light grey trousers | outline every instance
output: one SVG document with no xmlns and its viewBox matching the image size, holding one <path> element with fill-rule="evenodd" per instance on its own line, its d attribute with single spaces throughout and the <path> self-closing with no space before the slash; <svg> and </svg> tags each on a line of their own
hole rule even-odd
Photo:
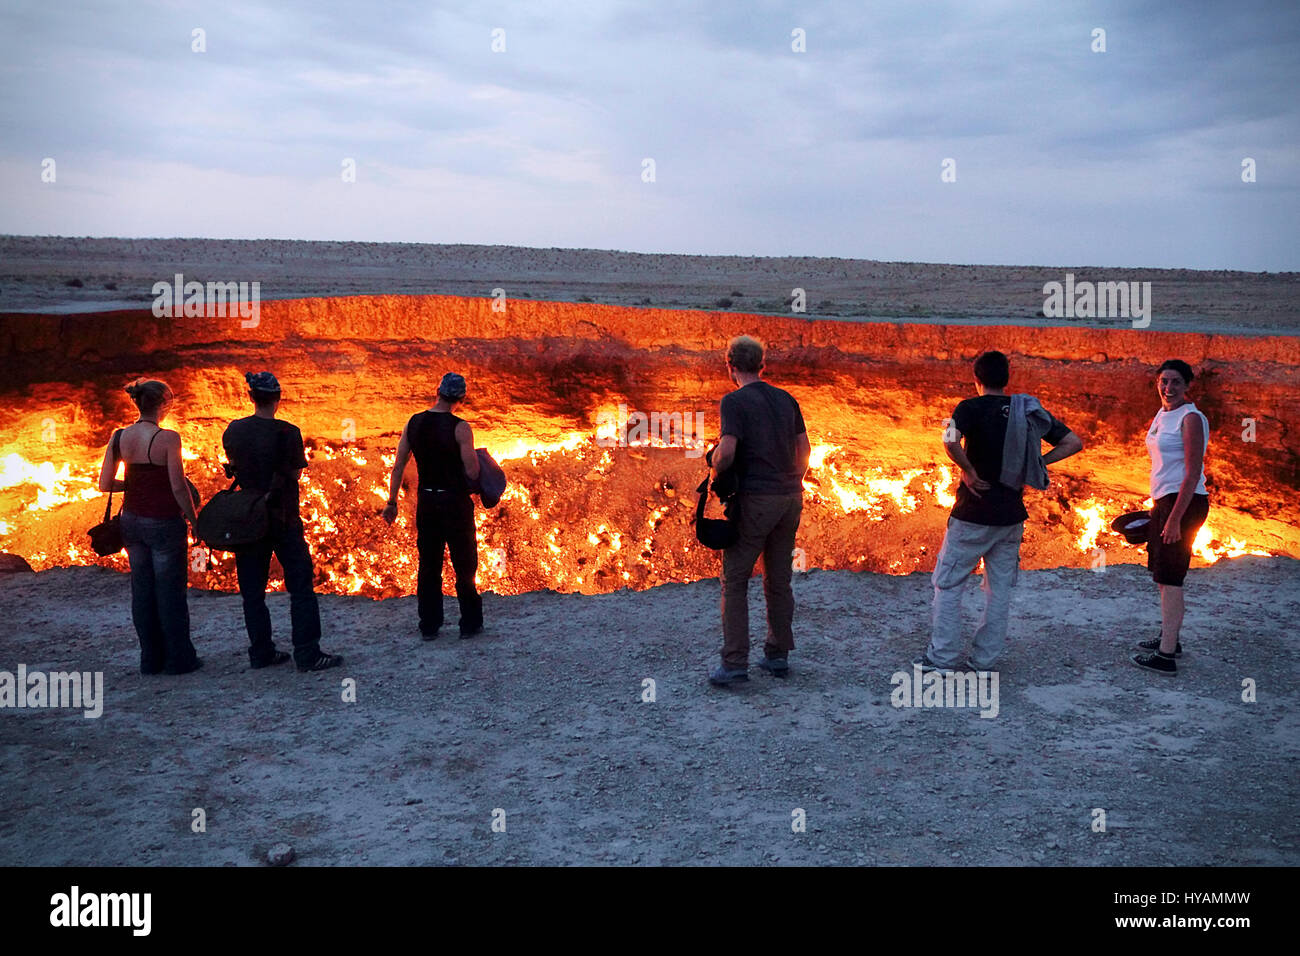
<svg viewBox="0 0 1300 956">
<path fill-rule="evenodd" d="M 932 613 L 932 635 L 926 655 L 935 665 L 955 668 L 961 661 L 963 645 L 961 606 L 963 587 L 982 556 L 984 560 L 983 590 L 985 599 L 983 617 L 974 635 L 969 663 L 979 670 L 992 670 L 1005 645 L 1012 589 L 1018 577 L 1020 545 L 1023 537 L 1024 522 L 1003 526 L 980 525 L 950 517 L 932 579 L 934 590 Z"/>
</svg>

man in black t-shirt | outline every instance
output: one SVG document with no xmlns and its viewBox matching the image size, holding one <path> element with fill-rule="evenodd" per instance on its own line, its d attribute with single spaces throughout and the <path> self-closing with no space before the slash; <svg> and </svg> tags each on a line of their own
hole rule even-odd
<svg viewBox="0 0 1300 956">
<path fill-rule="evenodd" d="M 977 358 L 974 367 L 978 396 L 961 401 L 942 437 L 948 457 L 961 468 L 962 477 L 932 578 L 934 588 L 932 635 L 926 654 L 915 662 L 925 669 L 954 669 L 959 663 L 963 644 L 960 616 L 962 587 L 982 557 L 984 564 L 985 613 L 973 639 L 969 663 L 974 670 L 992 670 L 1004 647 L 1011 594 L 1018 574 L 1020 545 L 1027 513 L 1023 503 L 1023 483 L 1046 484 L 1046 465 L 1082 451 L 1082 442 L 1068 427 L 1050 414 L 1030 395 L 1008 395 L 1009 361 L 1003 353 L 990 350 Z M 1047 454 L 1041 454 L 1041 439 L 1054 446 Z"/>
<path fill-rule="evenodd" d="M 710 682 L 719 687 L 748 678 L 749 635 L 748 622 L 748 586 L 756 561 L 762 555 L 768 627 L 762 668 L 778 678 L 788 674 L 788 653 L 794 648 L 793 629 L 792 555 L 802 510 L 802 478 L 808 464 L 811 447 L 798 403 L 788 392 L 762 381 L 763 346 L 750 336 L 737 336 L 729 345 L 727 356 L 728 375 L 738 388 L 721 399 L 721 438 L 710 459 L 715 478 L 733 470 L 738 481 L 737 505 L 739 541 L 723 551 L 722 610 L 724 639 L 720 665 L 710 673 Z"/>
<path fill-rule="evenodd" d="M 314 592 L 314 571 L 299 511 L 298 478 L 307 464 L 302 436 L 297 426 L 274 418 L 280 402 L 280 386 L 274 375 L 265 372 L 245 374 L 255 414 L 232 422 L 223 434 L 228 476 L 237 478 L 242 489 L 264 494 L 269 492 L 270 531 L 266 540 L 236 552 L 236 569 L 250 644 L 249 661 L 254 670 L 286 662 L 290 655 L 276 650 L 265 595 L 272 553 L 277 557 L 284 571 L 285 588 L 289 592 L 294 660 L 299 671 L 321 670 L 340 665 L 343 658 L 320 651 L 321 627 L 317 597 Z"/>
</svg>

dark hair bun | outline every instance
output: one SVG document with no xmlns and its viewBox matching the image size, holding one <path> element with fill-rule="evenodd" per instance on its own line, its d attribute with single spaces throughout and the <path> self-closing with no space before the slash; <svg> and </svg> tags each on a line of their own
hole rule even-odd
<svg viewBox="0 0 1300 956">
<path fill-rule="evenodd" d="M 144 380 L 138 379 L 123 387 L 125 391 L 142 411 L 153 411 L 172 398 L 171 391 L 165 383 L 157 380 Z"/>
</svg>

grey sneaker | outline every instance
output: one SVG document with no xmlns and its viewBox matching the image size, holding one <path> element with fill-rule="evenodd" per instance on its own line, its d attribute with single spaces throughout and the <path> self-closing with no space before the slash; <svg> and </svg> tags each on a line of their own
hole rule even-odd
<svg viewBox="0 0 1300 956">
<path fill-rule="evenodd" d="M 931 661 L 926 655 L 922 655 L 921 657 L 914 659 L 912 663 L 921 667 L 922 673 L 927 673 L 934 672 L 942 674 L 947 674 L 955 672 L 956 668 L 940 666 Z"/>
<path fill-rule="evenodd" d="M 709 674 L 709 681 L 713 686 L 724 687 L 737 682 L 748 680 L 748 673 L 746 668 L 731 669 L 719 664 Z"/>
<path fill-rule="evenodd" d="M 758 666 L 769 673 L 774 677 L 781 678 L 787 677 L 789 673 L 789 665 L 787 657 L 765 657 L 759 661 Z"/>
</svg>

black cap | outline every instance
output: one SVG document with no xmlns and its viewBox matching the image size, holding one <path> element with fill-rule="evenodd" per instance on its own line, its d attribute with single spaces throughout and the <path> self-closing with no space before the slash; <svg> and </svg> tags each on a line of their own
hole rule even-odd
<svg viewBox="0 0 1300 956">
<path fill-rule="evenodd" d="M 245 378 L 250 389 L 261 392 L 276 393 L 280 392 L 280 385 L 275 376 L 269 370 L 255 373 L 245 373 Z"/>
<path fill-rule="evenodd" d="M 448 372 L 443 377 L 438 388 L 439 395 L 451 401 L 459 401 L 465 397 L 467 390 L 466 381 L 462 375 L 452 372 Z"/>
</svg>

